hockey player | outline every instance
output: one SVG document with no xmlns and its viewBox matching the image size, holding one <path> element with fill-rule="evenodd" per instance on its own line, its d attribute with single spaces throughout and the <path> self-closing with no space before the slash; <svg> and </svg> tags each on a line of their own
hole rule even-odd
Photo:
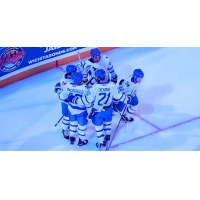
<svg viewBox="0 0 200 200">
<path fill-rule="evenodd" d="M 54 90 L 58 95 L 59 99 L 60 97 L 60 94 L 65 86 L 72 82 L 72 80 L 71 78 L 74 72 L 75 73 L 77 71 L 77 67 L 74 65 L 67 65 L 66 70 L 66 72 L 61 79 L 59 83 L 57 83 Z M 69 113 L 68 113 L 63 117 L 62 124 L 62 132 L 65 139 L 69 140 L 68 128 L 69 124 Z M 61 103 L 62 113 L 63 115 L 68 109 L 68 101 L 66 100 L 62 100 L 60 99 Z"/>
<path fill-rule="evenodd" d="M 83 77 L 81 73 L 77 72 L 72 75 L 72 83 L 68 84 L 60 95 L 61 100 L 66 100 L 66 98 L 69 102 L 68 108 L 69 110 L 70 131 L 70 144 L 72 145 L 75 143 L 76 139 L 75 135 L 77 131 L 77 127 L 78 127 L 78 131 L 79 137 L 78 146 L 86 145 L 89 141 L 85 139 L 87 123 L 87 118 L 88 112 L 87 114 L 86 105 L 88 108 L 92 106 L 90 105 L 92 104 L 88 103 L 85 105 L 81 102 L 81 104 L 77 104 L 72 100 L 75 98 L 81 97 L 87 95 L 88 89 L 88 87 L 82 84 L 82 81 Z"/>
<path fill-rule="evenodd" d="M 128 98 L 127 105 L 127 109 L 125 112 L 124 116 L 126 120 L 127 121 L 132 122 L 134 119 L 131 117 L 134 112 L 139 108 L 139 102 L 136 94 L 139 86 L 140 85 L 142 80 L 143 80 L 144 74 L 142 70 L 140 69 L 135 69 L 133 73 L 133 75 L 129 76 L 126 80 L 122 79 L 119 84 L 120 85 L 119 87 L 120 91 L 126 94 Z M 113 107 L 114 111 L 118 111 L 116 110 L 118 109 L 120 112 L 125 108 L 125 102 L 124 102 L 116 100 L 115 99 Z M 115 108 L 117 107 L 117 109 Z"/>
<path fill-rule="evenodd" d="M 92 120 L 92 121 L 95 126 L 97 136 L 99 140 L 99 142 L 95 144 L 99 150 L 104 150 L 106 147 L 106 142 L 111 139 L 110 138 L 111 128 L 112 116 L 113 108 L 112 110 L 113 101 L 113 97 L 118 100 L 122 101 L 126 99 L 126 95 L 122 93 L 117 89 L 116 85 L 112 82 L 106 81 L 106 72 L 102 69 L 100 69 L 95 72 L 95 79 L 97 83 L 92 86 L 89 91 L 89 94 L 80 98 L 79 97 L 73 101 L 79 103 L 83 102 L 84 103 L 88 102 L 93 103 L 93 107 L 92 111 L 89 116 Z"/>
<path fill-rule="evenodd" d="M 114 70 L 112 63 L 110 61 L 108 56 L 104 55 L 102 57 L 101 53 L 98 48 L 94 48 L 96 49 L 92 49 L 90 53 L 91 54 L 91 58 L 83 63 L 84 64 L 78 64 L 77 67 L 80 68 L 83 75 L 83 81 L 84 83 L 94 85 L 92 84 L 96 83 L 95 76 L 95 71 L 98 69 L 103 69 L 106 73 L 106 80 L 110 79 L 112 82 L 117 83 L 118 76 L 117 75 Z"/>
</svg>

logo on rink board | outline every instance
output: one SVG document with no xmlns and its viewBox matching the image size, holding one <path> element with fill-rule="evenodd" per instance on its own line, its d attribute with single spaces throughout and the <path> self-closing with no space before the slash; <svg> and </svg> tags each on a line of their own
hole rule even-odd
<svg viewBox="0 0 200 200">
<path fill-rule="evenodd" d="M 22 63 L 23 59 L 23 58 L 26 54 L 26 52 L 20 47 L 10 47 L 8 48 L 1 54 L 0 59 L 0 69 L 4 72 L 9 72 L 13 71 Z"/>
</svg>

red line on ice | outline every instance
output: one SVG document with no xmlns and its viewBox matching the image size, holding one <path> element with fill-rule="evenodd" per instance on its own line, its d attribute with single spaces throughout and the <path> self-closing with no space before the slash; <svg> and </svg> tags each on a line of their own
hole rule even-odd
<svg viewBox="0 0 200 200">
<path fill-rule="evenodd" d="M 190 122 L 195 120 L 200 119 L 200 117 L 197 117 L 192 119 L 176 124 L 163 129 L 160 129 L 151 133 L 141 136 L 125 142 L 117 144 L 118 145 L 111 146 L 111 148 L 115 148 L 122 144 L 124 144 L 138 140 L 146 137 L 160 132 L 163 131 L 176 127 Z"/>
<path fill-rule="evenodd" d="M 159 130 L 161 130 L 161 129 L 150 122 L 146 120 L 140 116 L 135 113 L 133 114 L 136 116 L 147 123 Z"/>
</svg>

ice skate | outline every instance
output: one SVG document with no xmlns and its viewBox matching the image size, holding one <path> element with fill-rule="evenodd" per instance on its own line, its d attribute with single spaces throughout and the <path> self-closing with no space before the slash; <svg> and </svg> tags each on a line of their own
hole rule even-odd
<svg viewBox="0 0 200 200">
<path fill-rule="evenodd" d="M 79 147 L 87 144 L 88 142 L 88 140 L 81 140 L 79 137 L 79 140 L 77 148 L 79 148 Z"/>
<path fill-rule="evenodd" d="M 106 141 L 104 139 L 103 143 L 96 143 L 96 147 L 97 147 L 99 151 L 105 151 L 106 149 Z"/>
<path fill-rule="evenodd" d="M 133 122 L 134 120 L 134 118 L 130 117 L 125 117 L 123 114 L 122 121 L 126 123 L 129 122 Z"/>
<path fill-rule="evenodd" d="M 63 136 L 67 141 L 69 141 L 69 137 L 68 130 L 63 130 L 65 129 L 62 130 Z"/>
<path fill-rule="evenodd" d="M 70 138 L 71 149 L 72 148 L 76 140 L 76 138 L 72 136 Z"/>
<path fill-rule="evenodd" d="M 110 135 L 106 135 L 105 138 L 106 141 L 109 141 L 110 139 Z"/>
</svg>

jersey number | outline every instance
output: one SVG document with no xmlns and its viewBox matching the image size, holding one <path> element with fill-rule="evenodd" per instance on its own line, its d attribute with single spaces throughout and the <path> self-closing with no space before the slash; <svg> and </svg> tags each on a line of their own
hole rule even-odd
<svg viewBox="0 0 200 200">
<path fill-rule="evenodd" d="M 105 101 L 105 98 L 106 98 L 107 94 L 106 93 L 99 93 L 99 96 L 104 96 L 99 100 L 98 105 L 100 105 L 100 106 L 104 104 L 107 104 L 108 101 L 111 93 L 109 93 L 107 98 L 106 101 Z M 104 101 L 105 101 L 105 102 Z"/>
</svg>

